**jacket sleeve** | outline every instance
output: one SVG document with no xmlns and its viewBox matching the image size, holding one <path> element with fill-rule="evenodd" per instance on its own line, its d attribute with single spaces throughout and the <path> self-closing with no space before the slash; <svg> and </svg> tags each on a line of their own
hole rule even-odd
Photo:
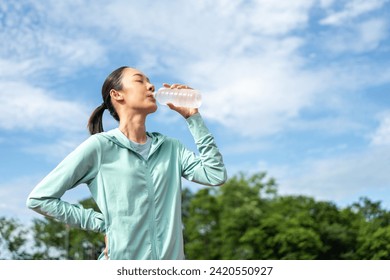
<svg viewBox="0 0 390 280">
<path fill-rule="evenodd" d="M 39 213 L 70 225 L 84 229 L 99 232 L 103 232 L 105 227 L 104 224 L 104 218 L 102 214 L 91 209 L 86 209 L 79 205 L 71 204 L 60 199 L 66 191 L 82 183 L 88 183 L 92 181 L 98 172 L 100 164 L 100 144 L 96 137 L 89 138 L 71 153 L 50 173 L 33 189 L 27 199 L 27 207 Z"/>
<path fill-rule="evenodd" d="M 187 121 L 190 131 L 193 136 L 196 145 L 200 155 L 197 155 L 193 152 L 183 147 L 181 151 L 182 167 L 182 176 L 187 179 L 201 184 L 213 186 L 223 185 L 228 177 L 221 153 L 216 145 L 214 138 L 209 131 L 199 113 L 187 118 Z"/>
</svg>

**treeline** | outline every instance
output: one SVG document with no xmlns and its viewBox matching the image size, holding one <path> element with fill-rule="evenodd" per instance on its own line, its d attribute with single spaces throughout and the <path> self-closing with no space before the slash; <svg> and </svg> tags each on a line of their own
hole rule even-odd
<svg viewBox="0 0 390 280">
<path fill-rule="evenodd" d="M 186 259 L 220 259 L 245 260 L 256 259 L 279 260 L 284 259 L 333 260 L 390 259 L 390 212 L 382 208 L 380 202 L 374 202 L 367 198 L 363 198 L 347 207 L 339 208 L 333 202 L 319 201 L 307 196 L 282 196 L 277 194 L 277 186 L 275 180 L 267 178 L 265 172 L 248 176 L 240 174 L 228 180 L 221 188 L 203 188 L 193 193 L 188 189 L 183 189 L 183 221 Z M 0 248 L 7 248 L 12 259 L 96 259 L 104 247 L 104 235 L 68 227 L 50 219 L 35 219 L 31 228 L 25 229 L 17 221 L 0 218 Z M 82 206 L 98 209 L 91 198 L 81 202 Z"/>
</svg>

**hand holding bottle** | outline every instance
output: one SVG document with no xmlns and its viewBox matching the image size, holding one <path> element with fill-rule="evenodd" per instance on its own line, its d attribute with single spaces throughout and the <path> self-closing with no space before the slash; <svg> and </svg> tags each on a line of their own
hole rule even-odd
<svg viewBox="0 0 390 280">
<path fill-rule="evenodd" d="M 196 108 L 200 106 L 201 100 L 200 93 L 185 85 L 178 84 L 174 84 L 170 85 L 166 83 L 163 84 L 164 88 L 156 92 L 155 97 L 160 103 L 165 104 L 171 109 L 177 112 L 183 116 L 185 118 L 187 118 L 197 113 L 198 113 L 198 109 Z M 189 101 L 180 102 L 180 97 L 183 97 L 182 95 L 175 99 L 176 98 L 170 98 L 162 99 L 164 98 L 159 98 L 158 94 L 163 89 L 164 91 L 165 89 L 170 90 L 168 89 L 175 90 L 191 90 L 191 94 L 196 94 L 197 99 L 195 103 L 187 102 Z M 185 99 L 186 95 L 184 98 Z"/>
</svg>

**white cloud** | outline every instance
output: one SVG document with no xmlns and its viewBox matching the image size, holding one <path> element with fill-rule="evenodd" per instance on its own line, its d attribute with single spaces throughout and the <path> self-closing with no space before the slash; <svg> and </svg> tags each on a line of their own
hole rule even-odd
<svg viewBox="0 0 390 280">
<path fill-rule="evenodd" d="M 390 1 L 386 0 L 372 0 L 368 1 L 364 0 L 350 0 L 346 1 L 345 5 L 342 10 L 337 12 L 331 11 L 329 15 L 325 18 L 320 21 L 323 25 L 331 25 L 338 26 L 347 23 L 352 20 L 356 19 L 358 17 L 363 15 L 380 9 Z"/>
<path fill-rule="evenodd" d="M 84 141 L 85 141 L 88 136 L 87 132 L 83 133 L 69 133 L 69 131 L 64 131 L 66 132 L 62 132 L 61 137 L 55 139 L 50 141 L 45 141 L 42 139 L 40 143 L 36 143 L 26 144 L 21 148 L 22 151 L 28 154 L 38 155 L 44 158 L 49 162 L 57 163 L 63 159 L 72 151 Z"/>
<path fill-rule="evenodd" d="M 100 65 L 107 60 L 104 47 L 93 38 L 86 36 L 78 36 L 78 35 L 70 37 L 59 36 L 56 34 L 50 33 L 44 35 L 41 41 L 39 42 L 43 44 L 39 51 L 42 52 L 38 60 L 45 62 L 45 60 L 50 60 L 46 63 L 48 68 L 55 69 L 63 74 L 70 74 L 76 70 L 93 65 Z M 58 65 L 58 61 L 63 62 Z"/>
<path fill-rule="evenodd" d="M 389 161 L 390 154 L 388 148 L 375 148 L 356 153 L 341 153 L 340 155 L 327 158 L 319 158 L 307 160 L 291 165 L 272 166 L 261 164 L 262 170 L 269 170 L 268 174 L 277 179 L 279 186 L 280 194 L 302 194 L 315 197 L 316 199 L 334 201 L 341 204 L 356 202 L 360 196 L 366 196 L 376 200 L 384 200 L 388 203 L 386 199 L 390 194 L 388 187 L 390 176 L 389 170 L 390 166 Z M 386 207 L 390 207 L 387 203 Z"/>
<path fill-rule="evenodd" d="M 293 122 L 287 126 L 292 130 L 297 131 L 301 130 L 302 131 L 319 131 L 328 135 L 332 135 L 349 134 L 352 132 L 361 132 L 366 128 L 364 124 L 357 121 L 349 118 L 345 116 L 338 116 L 336 117 L 324 117 L 316 119 L 300 119 Z"/>
<path fill-rule="evenodd" d="M 372 18 L 348 28 L 338 26 L 348 18 L 353 19 L 377 10 L 387 2 L 375 0 L 366 4 L 361 1 L 347 1 L 341 11 L 331 11 L 337 7 L 337 1 L 322 0 L 319 5 L 329 13 L 322 23 L 334 26 L 323 36 L 319 36 L 309 26 L 312 8 L 319 4 L 313 0 L 285 1 L 219 1 L 164 1 L 152 2 L 132 1 L 113 1 L 109 3 L 77 1 L 69 4 L 56 1 L 49 1 L 43 5 L 31 1 L 31 17 L 22 21 L 22 27 L 29 32 L 25 40 L 23 33 L 15 31 L 17 35 L 12 45 L 21 55 L 27 47 L 27 59 L 18 61 L 10 75 L 34 66 L 66 73 L 79 70 L 106 60 L 109 51 L 134 56 L 133 61 L 149 74 L 175 75 L 181 80 L 204 91 L 205 101 L 202 110 L 206 116 L 245 135 L 261 136 L 278 132 L 287 127 L 293 127 L 289 123 L 298 120 L 302 109 L 319 105 L 318 101 L 341 99 L 340 93 L 347 88 L 371 85 L 378 77 L 370 74 L 362 80 L 360 71 L 372 65 L 361 66 L 351 63 L 340 66 L 328 65 L 311 69 L 311 60 L 302 50 L 310 44 L 307 38 L 299 34 L 305 30 L 319 40 L 319 44 L 338 52 L 360 52 L 374 50 L 386 37 L 387 21 L 382 18 Z M 8 12 L 11 26 L 17 26 L 19 13 Z M 14 59 L 3 59 L 1 64 L 8 67 L 14 63 Z M 10 33 L 3 38 L 11 40 Z M 376 68 L 375 72 L 380 73 L 382 69 Z M 389 81 L 389 75 L 382 80 Z"/>
<path fill-rule="evenodd" d="M 325 8 L 326 8 L 330 7 L 334 4 L 335 0 L 322 0 L 318 1 L 320 2 L 320 7 Z"/>
<path fill-rule="evenodd" d="M 230 128 L 232 127 L 244 134 L 266 134 L 279 131 L 287 121 L 297 116 L 301 108 L 310 104 L 313 95 L 318 88 L 318 80 L 310 73 L 300 69 L 302 61 L 295 53 L 304 43 L 301 38 L 286 35 L 291 31 L 302 29 L 307 25 L 309 17 L 308 11 L 315 1 L 307 0 L 290 2 L 260 1 L 245 1 L 237 2 L 221 1 L 210 3 L 206 1 L 194 1 L 183 4 L 173 1 L 163 3 L 159 2 L 143 10 L 139 1 L 130 8 L 123 2 L 113 2 L 106 9 L 104 16 L 99 16 L 100 22 L 89 22 L 94 19 L 90 16 L 86 19 L 86 25 L 98 25 L 103 30 L 115 30 L 118 35 L 118 40 L 128 45 L 130 49 L 143 48 L 147 53 L 137 50 L 137 56 L 141 57 L 142 68 L 156 72 L 163 67 L 172 73 L 176 73 L 178 79 L 205 90 L 204 115 L 218 121 Z M 168 9 L 171 13 L 161 13 Z"/>
<path fill-rule="evenodd" d="M 85 124 L 88 119 L 87 111 L 86 107 L 76 101 L 61 100 L 52 96 L 46 90 L 28 85 L 21 82 L 0 82 L 0 103 L 2 107 L 0 118 L 0 127 L 4 129 L 32 130 L 39 129 L 58 129 L 70 131 L 79 131 L 85 128 Z"/>
<path fill-rule="evenodd" d="M 380 123 L 377 129 L 371 136 L 371 144 L 375 146 L 390 145 L 390 113 L 388 112 L 386 113 L 382 113 L 380 119 Z"/>
<path fill-rule="evenodd" d="M 324 102 L 341 101 L 344 90 L 372 85 L 378 78 L 370 75 L 362 79 L 360 70 L 365 70 L 366 65 L 357 65 L 350 62 L 343 65 L 335 65 L 311 69 L 306 66 L 311 62 L 299 52 L 309 43 L 303 37 L 291 36 L 290 32 L 300 31 L 308 27 L 310 11 L 316 1 L 253 1 L 228 3 L 220 1 L 209 4 L 205 1 L 190 2 L 184 6 L 173 1 L 149 7 L 139 15 L 140 3 L 131 9 L 127 9 L 123 2 L 115 2 L 107 8 L 107 17 L 99 23 L 107 29 L 116 27 L 120 38 L 135 48 L 145 48 L 150 55 L 146 56 L 141 53 L 142 63 L 147 62 L 147 70 L 155 73 L 162 69 L 176 74 L 177 78 L 204 91 L 204 104 L 202 108 L 204 115 L 244 135 L 261 136 L 281 131 L 299 118 L 301 110 L 309 106 L 319 106 L 318 101 Z M 340 29 L 338 34 L 331 29 L 328 34 L 331 39 L 326 46 L 336 51 L 351 51 L 359 52 L 375 49 L 386 36 L 385 29 L 386 21 L 380 18 L 360 23 L 355 31 Z M 172 13 L 159 13 L 162 6 Z M 333 2 L 322 2 L 324 6 L 330 7 Z M 115 16 L 124 11 L 128 16 Z M 364 12 L 375 10 L 367 7 Z M 358 40 L 350 40 L 355 37 L 358 33 Z M 381 69 L 373 69 L 379 73 Z M 355 126 L 351 122 L 349 127 Z"/>
<path fill-rule="evenodd" d="M 254 140 L 256 141 L 244 141 L 246 142 L 239 141 L 241 142 L 236 141 L 231 144 L 224 145 L 219 149 L 223 150 L 223 154 L 227 156 L 242 155 L 246 155 L 255 154 L 262 151 L 269 150 L 272 146 L 269 142 Z M 241 167 L 239 169 L 243 167 L 241 165 Z"/>
<path fill-rule="evenodd" d="M 382 19 L 374 19 L 363 22 L 359 27 L 359 30 L 361 41 L 362 46 L 359 48 L 368 50 L 367 49 L 371 50 L 376 48 L 383 39 L 385 39 L 388 34 L 387 28 L 388 26 L 387 21 L 386 21 Z"/>
<path fill-rule="evenodd" d="M 370 51 L 375 50 L 383 40 L 387 38 L 388 34 L 387 28 L 388 26 L 387 20 L 381 18 L 376 19 L 370 19 L 356 24 L 340 31 L 336 31 L 333 35 L 329 35 L 326 37 L 325 44 L 328 49 L 337 52 L 354 52 L 358 53 Z"/>
<path fill-rule="evenodd" d="M 7 1 L 0 6 L 0 13 L 2 17 L 0 24 L 2 31 L 0 34 L 0 41 L 6 43 L 0 45 L 0 60 L 2 65 L 12 65 L 10 74 L 8 68 L 2 68 L 1 73 L 9 76 L 13 74 L 14 70 L 26 70 L 18 72 L 19 76 L 26 77 L 29 75 L 36 77 L 46 73 L 41 72 L 55 69 L 55 74 L 66 74 L 82 67 L 93 65 L 98 65 L 105 61 L 105 49 L 98 40 L 94 39 L 94 34 L 87 29 L 67 25 L 67 22 L 57 22 L 51 16 L 61 5 L 59 1 L 41 3 L 34 1 L 25 1 L 21 2 Z M 71 5 L 67 9 L 63 10 L 61 18 L 71 17 L 78 21 L 75 17 L 80 10 Z M 82 6 L 82 0 L 79 4 Z"/>
<path fill-rule="evenodd" d="M 144 2 L 134 1 L 130 4 L 123 1 L 114 1 L 107 4 L 103 11 L 97 4 L 83 11 L 88 14 L 80 18 L 76 21 L 65 18 L 67 6 L 61 8 L 62 13 L 54 12 L 62 21 L 67 22 L 73 26 L 77 25 L 87 30 L 95 28 L 107 36 L 106 40 L 114 39 L 130 50 L 142 56 L 144 52 L 154 53 L 158 52 L 161 57 L 156 58 L 149 54 L 146 61 L 155 61 L 159 63 L 182 62 L 183 56 L 190 58 L 209 58 L 222 51 L 230 53 L 235 50 L 236 46 L 246 42 L 247 46 L 258 42 L 258 38 L 272 36 L 283 36 L 289 32 L 301 29 L 307 26 L 309 17 L 309 11 L 315 0 L 275 1 L 263 0 L 261 1 L 186 1 L 158 1 L 149 6 Z M 77 14 L 81 11 L 87 7 L 83 6 L 78 9 Z M 112 45 L 117 48 L 116 44 Z"/>
<path fill-rule="evenodd" d="M 246 18 L 248 15 L 243 15 L 246 19 L 248 22 L 248 26 L 253 25 L 255 30 L 260 32 L 263 34 L 277 35 L 286 34 L 291 31 L 304 28 L 307 25 L 309 17 L 309 10 L 315 2 L 314 0 L 283 1 L 262 0 L 252 2 L 252 5 L 248 5 L 248 9 L 249 17 Z"/>
<path fill-rule="evenodd" d="M 36 74 L 36 73 L 43 66 L 34 59 L 25 59 L 22 61 L 16 61 L 12 58 L 6 56 L 5 54 L 0 57 L 0 78 L 1 76 L 0 84 L 3 80 L 12 81 L 23 81 L 25 78 Z"/>
<path fill-rule="evenodd" d="M 0 197 L 2 198 L 2 202 L 0 204 L 0 210 L 1 216 L 3 216 L 22 219 L 24 221 L 28 221 L 31 216 L 31 210 L 28 210 L 26 206 L 26 200 L 28 196 L 32 189 L 38 182 L 37 178 L 33 177 L 21 177 L 8 182 L 2 182 L 0 185 Z"/>
<path fill-rule="evenodd" d="M 260 59 L 230 59 L 224 62 L 218 74 L 210 75 L 216 80 L 211 80 L 212 86 L 219 85 L 218 89 L 204 94 L 206 102 L 202 109 L 207 117 L 216 120 L 239 133 L 247 136 L 252 135 L 262 135 L 275 133 L 287 126 L 289 121 L 299 116 L 300 109 L 310 105 L 314 94 L 319 88 L 318 81 L 309 73 L 296 69 L 296 65 L 289 63 L 283 58 L 267 57 Z"/>
</svg>

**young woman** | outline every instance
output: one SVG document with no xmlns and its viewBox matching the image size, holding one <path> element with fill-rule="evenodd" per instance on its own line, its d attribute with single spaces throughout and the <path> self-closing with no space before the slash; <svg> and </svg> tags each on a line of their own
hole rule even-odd
<svg viewBox="0 0 390 280">
<path fill-rule="evenodd" d="M 33 189 L 27 200 L 27 206 L 37 212 L 65 223 L 85 229 L 105 233 L 107 246 L 98 259 L 184 259 L 181 213 L 181 177 L 204 185 L 215 186 L 223 184 L 226 180 L 226 170 L 220 153 L 211 134 L 205 125 L 197 109 L 179 107 L 169 104 L 170 108 L 184 117 L 193 136 L 199 152 L 199 156 L 186 148 L 179 141 L 155 132 L 147 132 L 145 125 L 146 117 L 158 109 L 153 94 L 155 88 L 143 73 L 130 67 L 121 67 L 111 73 L 104 82 L 102 89 L 103 102 L 91 115 L 88 125 L 91 136 L 71 153 L 48 175 Z M 93 197 L 102 213 L 60 200 L 66 191 L 82 183 L 87 184 Z M 102 116 L 106 108 L 119 123 L 119 127 L 103 133 Z M 176 84 L 172 85 L 164 84 L 165 87 L 178 88 L 189 88 L 186 86 Z"/>
</svg>

